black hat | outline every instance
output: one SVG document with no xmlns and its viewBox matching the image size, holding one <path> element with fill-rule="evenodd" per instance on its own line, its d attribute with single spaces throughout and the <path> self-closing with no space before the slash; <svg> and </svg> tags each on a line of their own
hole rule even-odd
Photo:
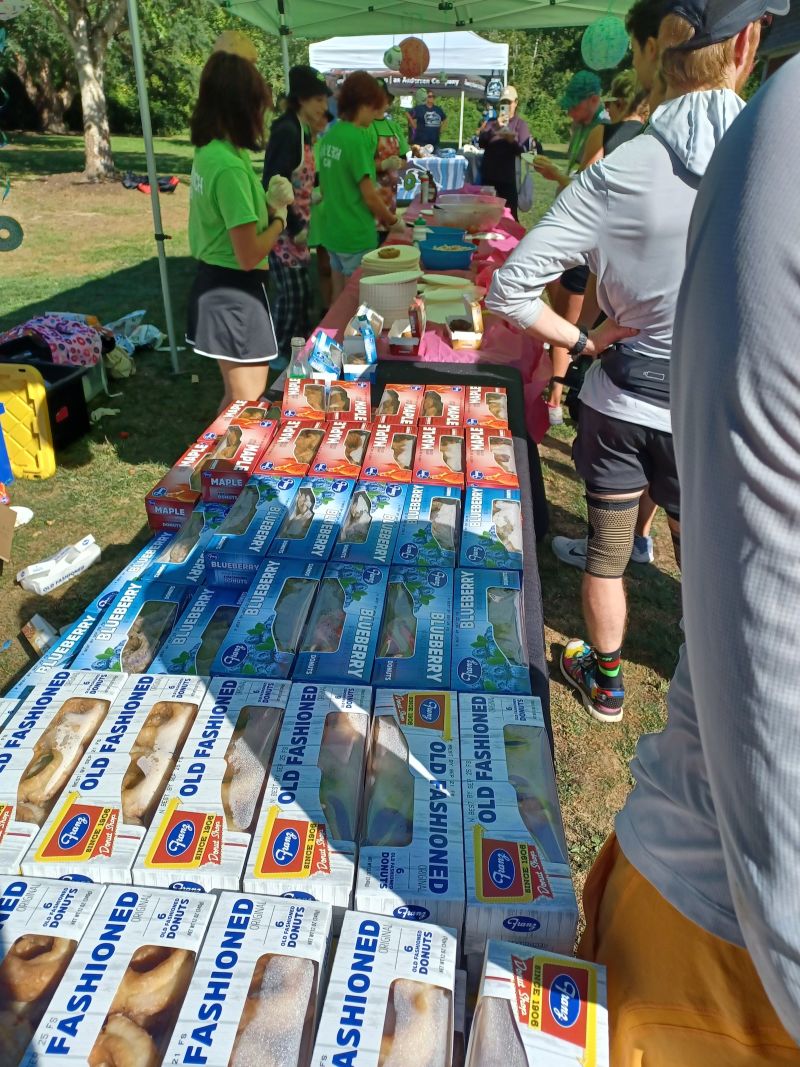
<svg viewBox="0 0 800 1067">
<path fill-rule="evenodd" d="M 790 0 L 667 0 L 661 16 L 674 14 L 688 21 L 695 28 L 695 34 L 687 41 L 669 50 L 671 51 L 692 51 L 725 41 L 734 37 L 749 24 L 757 21 L 766 14 L 785 15 L 789 12 Z"/>
<path fill-rule="evenodd" d="M 309 65 L 298 65 L 291 68 L 289 72 L 289 96 L 297 100 L 302 100 L 317 96 L 332 96 L 331 92 L 321 74 Z"/>
</svg>

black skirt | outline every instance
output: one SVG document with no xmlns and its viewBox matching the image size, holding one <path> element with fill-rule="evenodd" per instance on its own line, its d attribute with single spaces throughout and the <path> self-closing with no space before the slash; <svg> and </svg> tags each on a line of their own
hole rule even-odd
<svg viewBox="0 0 800 1067">
<path fill-rule="evenodd" d="M 222 267 L 199 262 L 198 270 L 189 298 L 186 340 L 198 354 L 221 360 L 259 363 L 274 359 L 278 352 L 266 290 L 268 270 L 247 271 Z"/>
</svg>

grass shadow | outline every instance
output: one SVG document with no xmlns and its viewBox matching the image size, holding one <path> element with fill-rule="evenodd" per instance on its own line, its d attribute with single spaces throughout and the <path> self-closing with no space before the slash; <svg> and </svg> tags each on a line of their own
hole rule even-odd
<svg viewBox="0 0 800 1067">
<path fill-rule="evenodd" d="M 20 132 L 12 134 L 4 156 L 11 177 L 39 177 L 83 171 L 85 163 L 84 140 L 81 135 L 42 135 Z M 191 172 L 193 148 L 186 136 L 177 135 L 165 138 L 157 137 L 154 142 L 157 168 L 160 175 L 188 176 Z M 144 174 L 147 170 L 142 138 L 115 136 L 111 138 L 115 165 L 120 174 L 129 171 Z"/>
</svg>

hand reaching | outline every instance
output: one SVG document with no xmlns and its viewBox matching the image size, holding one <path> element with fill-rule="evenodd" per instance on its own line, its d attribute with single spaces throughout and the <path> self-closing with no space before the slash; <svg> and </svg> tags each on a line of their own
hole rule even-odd
<svg viewBox="0 0 800 1067">
<path fill-rule="evenodd" d="M 638 335 L 638 330 L 622 326 L 611 319 L 606 319 L 598 328 L 590 332 L 589 339 L 586 349 L 586 354 L 593 356 L 598 356 L 618 342 Z"/>
<path fill-rule="evenodd" d="M 403 162 L 398 155 L 394 155 L 382 161 L 380 165 L 380 170 L 383 172 L 394 171 L 398 171 L 402 165 Z"/>
<path fill-rule="evenodd" d="M 273 215 L 277 214 L 276 209 L 283 207 L 284 208 L 294 202 L 294 192 L 290 181 L 279 175 L 273 175 L 268 185 L 266 195 L 266 202 Z M 283 217 L 285 221 L 285 212 Z"/>
</svg>

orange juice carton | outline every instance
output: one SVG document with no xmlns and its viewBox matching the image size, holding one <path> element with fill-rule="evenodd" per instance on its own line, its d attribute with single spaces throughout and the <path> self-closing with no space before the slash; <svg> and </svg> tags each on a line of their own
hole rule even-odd
<svg viewBox="0 0 800 1067">
<path fill-rule="evenodd" d="M 378 359 L 376 339 L 383 329 L 383 318 L 362 305 L 356 315 L 350 321 L 344 331 L 342 343 L 343 349 L 343 368 L 345 380 L 362 380 L 366 383 L 374 374 Z"/>
<path fill-rule="evenodd" d="M 492 940 L 486 946 L 483 970 L 467 1056 L 467 1067 L 495 1067 L 500 1063 L 520 1067 L 564 1067 L 577 1063 L 587 1067 L 609 1067 L 609 1052 L 606 968 L 565 955 L 558 955 L 528 945 Z"/>
<path fill-rule="evenodd" d="M 202 485 L 201 477 L 202 471 L 210 462 L 214 444 L 209 441 L 198 441 L 193 444 L 146 496 L 145 503 L 150 528 L 155 531 L 166 529 L 178 529 L 190 514 L 200 497 Z"/>
<path fill-rule="evenodd" d="M 257 466 L 255 473 L 277 476 L 305 477 L 324 438 L 328 424 L 321 418 L 316 422 L 293 419 L 282 422 L 278 431 L 270 444 L 265 450 Z"/>
<path fill-rule="evenodd" d="M 362 477 L 366 480 L 384 481 L 407 484 L 411 482 L 417 438 L 415 425 L 409 425 L 379 422 L 374 425 L 362 468 Z"/>
<path fill-rule="evenodd" d="M 339 420 L 347 422 L 369 423 L 371 419 L 371 388 L 368 381 L 334 381 L 329 384 L 326 416 L 327 420 Z"/>
<path fill-rule="evenodd" d="M 134 866 L 134 881 L 138 884 L 201 891 L 239 888 L 291 686 L 288 682 L 233 678 L 215 678 L 210 681 L 206 695 L 143 842 Z"/>
<path fill-rule="evenodd" d="M 256 467 L 262 455 L 277 431 L 279 424 L 275 421 L 266 418 L 259 422 L 240 424 L 235 420 L 229 425 L 227 432 L 215 442 L 210 464 L 203 469 L 201 477 L 202 497 L 205 501 L 230 505 L 235 502 Z"/>
<path fill-rule="evenodd" d="M 467 901 L 464 935 L 464 953 L 482 952 L 487 938 L 508 939 L 550 951 L 572 953 L 577 925 L 578 913 L 561 819 L 550 747 L 538 698 L 484 693 L 459 695 Z"/>
<path fill-rule="evenodd" d="M 420 421 L 425 425 L 444 426 L 450 427 L 457 431 L 462 427 L 464 419 L 465 387 L 461 386 L 437 385 L 426 385 L 420 417 Z"/>
<path fill-rule="evenodd" d="M 417 429 L 418 438 L 413 475 L 413 482 L 424 485 L 452 486 L 462 490 L 464 486 L 464 429 L 440 425 L 428 425 L 421 419 Z"/>
<path fill-rule="evenodd" d="M 294 1065 L 307 1063 L 313 1043 L 317 1017 L 322 1004 L 332 911 L 326 904 L 250 896 L 236 892 L 221 893 L 189 989 L 164 1060 L 164 1064 L 206 1064 L 250 1063 Z"/>
<path fill-rule="evenodd" d="M 344 918 L 310 1067 L 329 1067 L 340 1064 L 362 1067 L 428 1065 L 432 1067 L 449 1067 L 452 1061 L 455 974 L 457 939 L 453 930 L 389 916 L 348 912 Z"/>
<path fill-rule="evenodd" d="M 459 691 L 494 692 L 531 694 L 529 659 L 524 613 L 522 575 L 520 571 L 462 569 L 455 571 L 453 643 L 451 687 Z"/>
<path fill-rule="evenodd" d="M 325 419 L 327 399 L 327 386 L 325 380 L 312 378 L 299 379 L 295 378 L 287 378 L 284 387 L 281 415 L 281 421 L 298 419 L 315 421 Z"/>
<path fill-rule="evenodd" d="M 453 591 L 453 571 L 442 568 L 393 566 L 390 571 L 372 678 L 373 685 L 405 688 L 421 683 L 437 688 L 447 685 L 450 667 Z"/>
<path fill-rule="evenodd" d="M 324 439 L 311 465 L 310 474 L 324 477 L 358 480 L 371 431 L 369 422 L 333 421 L 328 424 Z"/>
<path fill-rule="evenodd" d="M 466 386 L 465 412 L 464 418 L 466 426 L 481 425 L 495 429 L 508 428 L 508 412 L 507 391 L 504 387 L 470 385 Z"/>
<path fill-rule="evenodd" d="M 406 497 L 409 487 L 404 484 L 362 481 L 356 484 L 347 515 L 342 526 L 331 556 L 331 560 L 351 563 L 387 565 L 391 563 Z"/>
<path fill-rule="evenodd" d="M 209 894 L 176 892 L 117 885 L 107 887 L 22 1062 L 27 1067 L 58 1062 L 68 1067 L 114 1063 L 121 1048 L 136 1065 L 152 1065 L 161 1063 L 191 981 L 195 963 L 215 906 L 215 898 Z M 159 980 L 157 994 L 152 987 L 154 977 Z"/>
<path fill-rule="evenodd" d="M 512 569 L 523 570 L 522 516 L 520 495 L 517 490 L 490 488 L 474 485 L 467 488 L 464 512 L 464 519 L 461 545 L 460 566 L 470 568 Z"/>
<path fill-rule="evenodd" d="M 460 930 L 463 922 L 465 890 L 458 725 L 457 695 L 452 692 L 384 689 L 376 691 L 371 745 L 366 777 L 355 903 L 358 910 L 434 923 Z"/>
<path fill-rule="evenodd" d="M 514 450 L 514 440 L 509 430 L 489 428 L 483 425 L 467 425 L 465 429 L 466 441 L 466 484 L 505 489 L 519 489 Z"/>
<path fill-rule="evenodd" d="M 396 425 L 415 427 L 420 415 L 425 386 L 419 384 L 387 384 L 384 389 L 381 400 L 376 413 L 376 418 L 381 422 Z"/>
<path fill-rule="evenodd" d="M 317 685 L 309 682 L 293 684 L 246 868 L 242 889 L 246 892 L 325 901 L 333 906 L 335 931 L 352 900 L 365 763 L 368 751 L 372 690 L 364 686 Z"/>
</svg>

